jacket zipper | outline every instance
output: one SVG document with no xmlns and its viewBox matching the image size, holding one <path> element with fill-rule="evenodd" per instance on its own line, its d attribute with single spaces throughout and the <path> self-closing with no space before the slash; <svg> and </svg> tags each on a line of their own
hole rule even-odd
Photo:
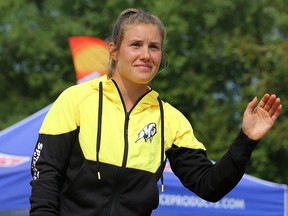
<svg viewBox="0 0 288 216">
<path fill-rule="evenodd" d="M 148 92 L 140 98 L 139 99 L 132 108 L 129 112 L 127 112 L 123 98 L 119 89 L 116 82 L 113 80 L 112 80 L 114 83 L 116 87 L 118 92 L 121 99 L 125 114 L 124 131 L 124 152 L 123 157 L 122 164 L 119 175 L 119 182 L 116 186 L 116 190 L 113 196 L 111 206 L 110 212 L 110 216 L 118 215 L 117 214 L 117 205 L 119 200 L 120 190 L 122 188 L 124 181 L 123 182 L 124 178 L 125 170 L 127 162 L 128 154 L 128 130 L 129 120 L 130 114 L 132 111 L 143 97 L 147 94 L 150 92 Z"/>
<path fill-rule="evenodd" d="M 118 92 L 121 99 L 125 114 L 124 131 L 124 150 L 122 164 L 119 175 L 119 181 L 117 185 L 115 186 L 116 188 L 115 192 L 113 196 L 111 205 L 110 214 L 112 216 L 117 215 L 117 207 L 119 199 L 120 191 L 120 190 L 122 187 L 124 180 L 123 182 L 124 177 L 124 173 L 127 162 L 128 152 L 128 132 L 129 118 L 130 112 L 133 110 L 134 106 L 128 113 L 126 110 L 125 104 L 120 91 L 118 87 L 116 82 L 113 81 L 116 87 Z"/>
<path fill-rule="evenodd" d="M 125 116 L 124 131 L 124 153 L 123 157 L 122 166 L 120 170 L 119 177 L 119 181 L 117 185 L 116 186 L 116 190 L 113 196 L 110 213 L 111 216 L 117 215 L 117 205 L 119 200 L 120 190 L 121 189 L 124 182 L 123 180 L 124 178 L 125 168 L 127 163 L 128 151 L 128 131 L 129 117 L 130 113 L 127 113 L 125 110 L 126 114 Z"/>
</svg>

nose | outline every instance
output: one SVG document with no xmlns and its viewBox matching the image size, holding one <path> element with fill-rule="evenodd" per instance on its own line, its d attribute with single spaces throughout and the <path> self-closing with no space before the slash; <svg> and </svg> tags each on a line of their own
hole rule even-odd
<svg viewBox="0 0 288 216">
<path fill-rule="evenodd" d="M 146 61 L 150 60 L 150 52 L 148 47 L 144 46 L 143 46 L 141 50 L 140 57 L 140 59 Z"/>
</svg>

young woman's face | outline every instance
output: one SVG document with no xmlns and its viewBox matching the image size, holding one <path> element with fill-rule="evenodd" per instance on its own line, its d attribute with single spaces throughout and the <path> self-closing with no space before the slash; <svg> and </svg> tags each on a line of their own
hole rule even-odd
<svg viewBox="0 0 288 216">
<path fill-rule="evenodd" d="M 138 24 L 136 25 L 130 25 L 126 27 L 120 47 L 118 51 L 111 53 L 111 57 L 115 60 L 116 64 L 114 74 L 120 76 L 122 78 L 137 84 L 147 84 L 153 79 L 157 72 L 159 68 L 161 60 L 162 52 L 162 41 L 160 33 L 156 25 L 148 24 Z"/>
</svg>

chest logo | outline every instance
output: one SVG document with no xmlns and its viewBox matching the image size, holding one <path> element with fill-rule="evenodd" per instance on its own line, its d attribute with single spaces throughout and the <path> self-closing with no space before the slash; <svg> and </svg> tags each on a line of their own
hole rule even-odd
<svg viewBox="0 0 288 216">
<path fill-rule="evenodd" d="M 143 138 L 145 141 L 146 143 L 149 139 L 151 144 L 151 142 L 153 137 L 157 132 L 156 125 L 155 123 L 150 123 L 144 127 L 138 134 L 137 140 L 134 142 L 136 143 L 141 139 Z"/>
</svg>

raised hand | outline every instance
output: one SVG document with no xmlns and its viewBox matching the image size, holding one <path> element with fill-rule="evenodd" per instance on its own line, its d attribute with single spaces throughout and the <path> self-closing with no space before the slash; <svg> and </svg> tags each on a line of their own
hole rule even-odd
<svg viewBox="0 0 288 216">
<path fill-rule="evenodd" d="M 275 94 L 269 95 L 270 94 L 265 94 L 257 106 L 258 99 L 255 97 L 247 106 L 243 116 L 242 129 L 245 134 L 251 139 L 255 140 L 259 140 L 264 137 L 265 134 L 270 130 L 281 113 L 282 107 L 280 98 L 277 98 Z"/>
</svg>

